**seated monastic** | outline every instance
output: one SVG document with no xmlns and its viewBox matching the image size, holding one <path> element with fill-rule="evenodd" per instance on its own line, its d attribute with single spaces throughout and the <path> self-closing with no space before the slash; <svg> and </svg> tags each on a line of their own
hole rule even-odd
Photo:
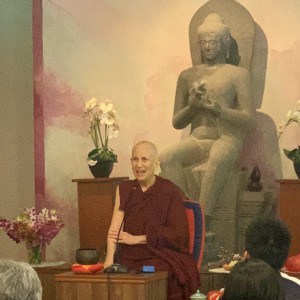
<svg viewBox="0 0 300 300">
<path fill-rule="evenodd" d="M 122 182 L 116 192 L 115 206 L 107 240 L 107 254 L 104 267 L 108 268 L 115 262 L 125 265 L 130 270 L 141 271 L 144 266 L 154 266 L 156 271 L 168 271 L 168 299 L 186 300 L 199 288 L 199 274 L 196 263 L 189 251 L 189 240 L 188 223 L 181 192 L 172 182 L 155 175 L 155 170 L 158 166 L 158 153 L 154 144 L 146 141 L 142 141 L 133 146 L 131 162 L 133 173 L 136 179 Z"/>
</svg>

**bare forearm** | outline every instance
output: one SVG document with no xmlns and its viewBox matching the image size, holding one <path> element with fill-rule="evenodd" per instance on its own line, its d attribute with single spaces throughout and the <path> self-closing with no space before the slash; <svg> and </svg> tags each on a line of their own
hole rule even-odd
<svg viewBox="0 0 300 300">
<path fill-rule="evenodd" d="M 115 245 L 114 240 L 109 237 L 107 239 L 107 252 L 105 262 L 105 267 L 107 267 L 111 265 L 113 263 L 114 259 L 115 247 L 116 249 Z"/>
<path fill-rule="evenodd" d="M 124 212 L 120 210 L 119 211 L 120 204 L 119 191 L 119 187 L 117 187 L 116 192 L 115 204 L 114 209 L 111 225 L 109 229 L 108 235 L 107 238 L 107 253 L 104 265 L 104 267 L 108 267 L 109 266 L 113 263 L 114 259 L 115 250 L 116 250 L 115 244 L 115 240 L 110 236 L 110 232 L 113 231 L 118 231 L 119 229 L 122 225 L 122 221 L 124 217 Z"/>
</svg>

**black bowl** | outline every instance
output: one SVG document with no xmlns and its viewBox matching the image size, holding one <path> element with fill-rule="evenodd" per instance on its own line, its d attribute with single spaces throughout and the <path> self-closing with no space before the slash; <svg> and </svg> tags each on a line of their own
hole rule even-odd
<svg viewBox="0 0 300 300">
<path fill-rule="evenodd" d="M 97 264 L 99 261 L 100 255 L 97 249 L 93 248 L 80 248 L 76 250 L 76 260 L 78 264 L 86 265 Z"/>
</svg>

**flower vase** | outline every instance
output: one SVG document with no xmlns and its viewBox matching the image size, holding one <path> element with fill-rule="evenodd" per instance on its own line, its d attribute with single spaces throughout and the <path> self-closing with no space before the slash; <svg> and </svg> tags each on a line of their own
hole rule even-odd
<svg viewBox="0 0 300 300">
<path fill-rule="evenodd" d="M 98 160 L 96 164 L 94 165 L 89 165 L 90 170 L 94 177 L 96 178 L 100 178 L 109 177 L 113 169 L 114 163 L 113 161 L 106 161 Z"/>
<path fill-rule="evenodd" d="M 40 245 L 34 245 L 27 243 L 26 242 L 26 246 L 28 255 L 28 260 L 29 264 L 34 265 L 36 265 L 41 264 L 42 258 L 42 249 Z"/>
<path fill-rule="evenodd" d="M 298 178 L 299 180 L 300 178 L 300 164 L 298 164 L 294 163 L 294 169 Z"/>
</svg>

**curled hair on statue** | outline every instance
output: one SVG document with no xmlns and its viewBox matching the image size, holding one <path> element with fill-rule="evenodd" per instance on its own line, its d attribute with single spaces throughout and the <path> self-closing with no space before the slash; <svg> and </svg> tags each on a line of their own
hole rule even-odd
<svg viewBox="0 0 300 300">
<path fill-rule="evenodd" d="M 223 41 L 226 48 L 230 47 L 231 36 L 229 27 L 225 24 L 223 19 L 220 15 L 216 14 L 209 14 L 204 20 L 202 24 L 198 27 L 197 31 L 198 39 L 199 41 L 199 36 L 205 34 L 214 34 L 216 35 Z"/>
</svg>

